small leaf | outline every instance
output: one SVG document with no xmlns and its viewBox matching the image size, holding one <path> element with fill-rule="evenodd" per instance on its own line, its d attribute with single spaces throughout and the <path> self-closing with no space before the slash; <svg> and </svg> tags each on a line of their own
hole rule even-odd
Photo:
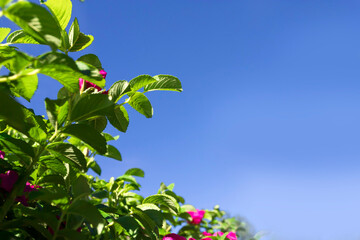
<svg viewBox="0 0 360 240">
<path fill-rule="evenodd" d="M 129 82 L 128 82 L 124 80 L 121 80 L 116 82 L 110 87 L 109 92 L 109 99 L 114 102 L 116 102 L 126 93 L 131 91 L 130 85 Z"/>
<path fill-rule="evenodd" d="M 134 108 L 134 109 L 148 118 L 151 118 L 153 114 L 153 109 L 150 102 L 146 96 L 143 93 L 137 92 L 130 96 L 130 98 L 129 105 Z"/>
<path fill-rule="evenodd" d="M 47 146 L 47 150 L 54 156 L 63 161 L 67 162 L 80 169 L 85 169 L 87 164 L 84 156 L 80 150 L 73 145 L 72 144 L 64 143 L 54 143 Z"/>
<path fill-rule="evenodd" d="M 77 59 L 77 61 L 81 61 L 89 64 L 95 67 L 99 70 L 103 69 L 102 68 L 101 62 L 100 61 L 98 57 L 94 54 L 88 54 L 84 55 Z"/>
<path fill-rule="evenodd" d="M 32 60 L 32 58 L 24 53 L 19 51 L 14 47 L 6 46 L 2 45 L 1 47 L 0 45 L 0 61 L 1 65 L 4 65 L 10 72 L 14 73 L 18 73 L 30 64 Z M 18 76 L 21 77 L 21 75 Z"/>
<path fill-rule="evenodd" d="M 27 33 L 41 43 L 50 45 L 53 47 L 59 47 L 61 43 L 61 33 L 57 23 L 53 16 L 44 8 L 36 4 L 24 1 L 20 1 L 13 4 L 4 12 L 5 16 L 14 22 L 19 26 Z"/>
<path fill-rule="evenodd" d="M 0 27 L 0 42 L 2 42 L 10 32 L 11 30 L 10 28 L 6 28 Z"/>
<path fill-rule="evenodd" d="M 13 32 L 7 37 L 7 43 L 16 44 L 16 43 L 21 44 L 42 44 L 39 42 L 30 35 L 28 34 L 22 30 L 18 30 Z"/>
<path fill-rule="evenodd" d="M 75 137 L 81 140 L 92 147 L 93 148 L 101 154 L 105 154 L 107 150 L 106 146 L 107 144 L 105 138 L 98 132 L 93 128 L 88 125 L 84 124 L 74 124 L 66 126 L 63 130 L 62 128 L 61 133 Z"/>
<path fill-rule="evenodd" d="M 145 92 L 157 90 L 161 90 L 174 91 L 182 92 L 182 87 L 181 83 L 178 78 L 175 77 L 170 75 L 158 75 L 153 77 L 157 81 L 145 86 L 144 89 Z"/>
<path fill-rule="evenodd" d="M 122 158 L 120 152 L 115 147 L 111 145 L 107 145 L 107 151 L 104 155 L 104 156 L 115 159 L 121 161 L 122 161 Z"/>
<path fill-rule="evenodd" d="M 145 86 L 154 82 L 156 82 L 156 79 L 149 75 L 141 75 L 136 77 L 131 80 L 130 80 L 129 84 L 130 84 L 132 90 L 135 91 L 139 90 L 140 89 Z"/>
<path fill-rule="evenodd" d="M 72 121 L 76 121 L 85 120 L 91 117 L 105 115 L 106 112 L 109 107 L 109 109 L 113 106 L 113 102 L 109 101 L 107 96 L 103 94 L 93 94 L 85 95 L 87 94 L 82 94 L 77 102 L 73 108 L 70 116 L 70 120 Z"/>
<path fill-rule="evenodd" d="M 126 110 L 123 106 L 119 106 L 119 105 L 114 107 L 113 111 L 109 110 L 106 115 L 109 121 L 114 127 L 123 132 L 126 132 L 129 124 L 129 118 L 128 114 Z"/>
<path fill-rule="evenodd" d="M 85 34 L 80 32 L 76 41 L 72 47 L 71 47 L 69 51 L 72 52 L 80 51 L 86 48 L 91 45 L 92 41 L 93 43 L 94 37 L 91 35 L 85 35 Z"/>
<path fill-rule="evenodd" d="M 125 175 L 130 175 L 140 177 L 144 177 L 144 171 L 142 169 L 136 168 L 130 168 L 132 169 L 128 169 L 125 173 Z"/>
<path fill-rule="evenodd" d="M 71 0 L 47 0 L 45 3 L 45 4 L 50 10 L 54 16 L 55 16 L 59 23 L 62 29 L 65 29 L 68 24 L 69 20 L 70 21 L 72 9 L 72 5 Z"/>
<path fill-rule="evenodd" d="M 175 199 L 172 197 L 168 195 L 162 194 L 157 194 L 148 197 L 143 200 L 143 204 L 146 203 L 150 203 L 159 204 L 164 206 L 168 208 L 172 214 L 173 213 L 175 216 L 179 211 L 179 206 Z"/>
<path fill-rule="evenodd" d="M 73 47 L 79 36 L 80 32 L 80 30 L 77 18 L 75 17 L 74 21 L 71 26 L 69 30 L 69 35 L 68 33 L 69 38 L 70 48 Z"/>
</svg>

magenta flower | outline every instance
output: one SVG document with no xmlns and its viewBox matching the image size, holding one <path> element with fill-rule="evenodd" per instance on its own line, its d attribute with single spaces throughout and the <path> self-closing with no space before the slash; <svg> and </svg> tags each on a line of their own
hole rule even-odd
<svg viewBox="0 0 360 240">
<path fill-rule="evenodd" d="M 195 211 L 190 211 L 186 212 L 189 213 L 192 218 L 192 221 L 189 223 L 197 225 L 200 224 L 204 216 L 205 212 L 204 210 L 198 210 L 198 209 Z"/>
<path fill-rule="evenodd" d="M 5 155 L 5 152 L 4 152 L 0 150 L 0 159 L 4 159 Z"/>
<path fill-rule="evenodd" d="M 92 87 L 98 90 L 99 91 L 103 90 L 102 89 L 102 88 L 93 83 L 90 82 L 81 78 L 79 78 L 79 88 L 81 92 L 91 87 Z M 100 70 L 99 73 L 103 76 L 104 80 L 107 74 L 107 72 L 103 70 Z M 108 94 L 108 91 L 104 91 L 104 92 L 101 93 L 103 94 Z"/>
<path fill-rule="evenodd" d="M 18 179 L 18 173 L 16 171 L 10 170 L 5 173 L 0 174 L 1 183 L 0 184 L 0 188 L 1 188 L 8 192 L 12 192 L 10 191 L 12 190 L 14 185 Z"/>
<path fill-rule="evenodd" d="M 165 236 L 164 236 L 162 240 L 186 240 L 186 238 L 182 236 L 172 233 L 170 234 L 169 234 Z"/>
</svg>

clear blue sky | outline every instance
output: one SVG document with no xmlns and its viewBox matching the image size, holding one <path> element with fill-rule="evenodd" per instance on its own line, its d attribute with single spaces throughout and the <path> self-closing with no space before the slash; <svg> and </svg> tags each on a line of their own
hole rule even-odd
<svg viewBox="0 0 360 240">
<path fill-rule="evenodd" d="M 360 1 L 281 0 L 186 0 L 170 1 L 166 0 L 104 1 L 88 0 L 84 3 L 74 1 L 74 16 L 78 17 L 81 31 L 95 36 L 94 44 L 85 51 L 99 55 L 108 74 L 107 86 L 120 79 L 128 80 L 140 74 L 173 74 L 182 80 L 184 93 L 148 93 L 154 107 L 154 117 L 150 120 L 130 110 L 130 126 L 127 134 L 121 134 L 117 144 L 125 161 L 119 162 L 103 158 L 99 160 L 105 178 L 122 174 L 130 167 L 139 167 L 145 170 L 146 178 L 142 181 L 144 194 L 155 193 L 161 181 L 176 184 L 175 191 L 198 208 L 210 208 L 218 204 L 233 214 L 246 217 L 256 229 L 272 232 L 268 239 L 285 240 L 347 240 L 360 239 L 359 217 L 360 213 L 360 127 L 360 73 L 359 69 L 360 47 Z M 34 100 L 39 112 L 45 112 L 42 100 L 48 94 L 55 96 L 55 91 L 46 92 L 50 87 L 59 86 L 55 81 L 43 78 Z"/>
</svg>

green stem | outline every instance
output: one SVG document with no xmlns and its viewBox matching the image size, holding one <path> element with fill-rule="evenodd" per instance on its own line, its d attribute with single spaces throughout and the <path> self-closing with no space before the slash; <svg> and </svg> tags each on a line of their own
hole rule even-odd
<svg viewBox="0 0 360 240">
<path fill-rule="evenodd" d="M 52 239 L 55 240 L 57 236 L 57 234 L 61 225 L 62 222 L 65 214 L 62 212 L 59 219 L 56 229 L 54 229 L 54 234 Z"/>
<path fill-rule="evenodd" d="M 15 74 L 11 76 L 3 77 L 0 78 L 0 83 L 2 82 L 6 82 L 16 80 L 21 77 L 26 76 L 30 76 L 35 75 L 40 72 L 40 69 L 37 69 L 33 70 L 33 71 L 26 74 L 22 74 L 22 72 Z"/>
</svg>

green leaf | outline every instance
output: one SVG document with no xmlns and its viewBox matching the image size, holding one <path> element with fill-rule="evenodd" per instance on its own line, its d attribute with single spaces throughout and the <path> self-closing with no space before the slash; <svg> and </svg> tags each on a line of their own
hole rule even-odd
<svg viewBox="0 0 360 240">
<path fill-rule="evenodd" d="M 50 122 L 54 128 L 57 127 L 55 126 L 60 127 L 66 119 L 68 111 L 68 103 L 66 99 L 62 99 L 52 100 L 46 97 L 45 101 L 45 105 L 47 114 Z"/>
<path fill-rule="evenodd" d="M 38 86 L 38 78 L 36 74 L 34 75 L 25 75 L 30 72 L 34 70 L 28 69 L 27 69 L 23 72 L 25 76 L 23 76 L 14 81 L 10 83 L 15 87 L 11 88 L 12 91 L 26 99 L 26 100 L 30 102 L 30 100 L 33 96 Z"/>
<path fill-rule="evenodd" d="M 44 188 L 40 188 L 36 191 L 34 191 L 30 192 L 29 197 L 28 197 L 30 201 L 35 200 L 40 200 L 48 202 L 48 203 L 65 204 L 69 202 L 68 196 L 69 196 L 67 192 L 61 188 L 59 187 L 54 186 L 50 187 L 51 186 Z"/>
<path fill-rule="evenodd" d="M 80 150 L 73 145 L 72 144 L 64 143 L 54 143 L 47 146 L 47 150 L 54 156 L 63 161 L 67 162 L 80 169 L 85 169 L 87 164 L 84 156 Z"/>
<path fill-rule="evenodd" d="M 113 101 L 113 102 L 117 102 L 124 94 L 131 91 L 130 85 L 129 82 L 128 82 L 124 80 L 121 80 L 116 82 L 110 87 L 109 92 L 109 99 Z"/>
<path fill-rule="evenodd" d="M 102 66 L 102 65 L 98 57 L 94 54 L 88 54 L 84 55 L 77 59 L 77 61 L 85 62 L 86 63 L 91 65 L 95 67 L 99 70 L 103 69 Z"/>
<path fill-rule="evenodd" d="M 81 240 L 87 240 L 88 238 L 88 237 L 81 233 L 76 230 L 67 229 L 63 229 L 59 231 L 58 232 L 57 236 L 62 237 L 61 239 L 74 240 L 72 239 Z"/>
<path fill-rule="evenodd" d="M 1 65 L 3 65 L 13 73 L 17 73 L 24 69 L 25 67 L 29 65 L 32 59 L 31 57 L 22 52 L 18 51 L 14 47 L 6 46 L 2 45 L 4 46 L 0 46 L 0 61 Z M 20 74 L 19 77 L 21 76 Z"/>
<path fill-rule="evenodd" d="M 16 129 L 22 132 L 24 132 L 26 128 L 24 120 L 24 116 L 23 109 L 22 105 L 20 104 L 6 93 L 5 92 L 0 90 L 0 118 L 1 120 L 5 120 L 6 123 Z"/>
<path fill-rule="evenodd" d="M 0 7 L 3 8 L 10 2 L 13 0 L 0 0 Z"/>
<path fill-rule="evenodd" d="M 10 28 L 6 28 L 0 27 L 0 42 L 2 42 L 10 32 L 11 30 Z"/>
<path fill-rule="evenodd" d="M 86 48 L 91 45 L 92 41 L 93 43 L 94 37 L 91 35 L 85 35 L 85 34 L 80 32 L 76 41 L 72 47 L 71 47 L 69 51 L 72 52 L 80 51 Z"/>
<path fill-rule="evenodd" d="M 114 107 L 113 111 L 109 110 L 106 115 L 109 121 L 114 127 L 123 132 L 126 132 L 129 124 L 129 118 L 128 114 L 126 110 L 123 106 L 118 105 Z"/>
<path fill-rule="evenodd" d="M 74 202 L 69 206 L 68 213 L 79 215 L 83 217 L 94 226 L 97 230 L 98 234 L 100 234 L 104 226 L 104 220 L 98 209 L 92 204 L 91 203 L 84 200 L 79 200 Z"/>
<path fill-rule="evenodd" d="M 183 91 L 181 83 L 178 78 L 175 77 L 170 75 L 158 75 L 153 77 L 157 81 L 145 86 L 144 89 L 145 92 L 157 90 L 161 90 L 174 91 L 182 92 Z"/>
<path fill-rule="evenodd" d="M 150 237 L 150 239 L 155 240 L 159 239 L 155 231 L 156 225 L 155 223 L 147 214 L 140 210 L 135 208 L 132 208 L 131 210 L 134 217 L 143 225 L 144 229 L 146 232 Z"/>
<path fill-rule="evenodd" d="M 132 90 L 135 91 L 139 90 L 140 89 L 145 86 L 154 82 L 156 82 L 156 79 L 149 75 L 141 75 L 136 77 L 131 80 L 130 80 L 129 84 L 130 84 Z"/>
<path fill-rule="evenodd" d="M 130 98 L 129 105 L 134 108 L 134 109 L 148 118 L 151 118 L 153 114 L 153 109 L 150 102 L 146 96 L 143 93 L 137 92 L 130 96 Z"/>
<path fill-rule="evenodd" d="M 6 149 L 6 152 L 11 152 L 15 154 L 15 155 L 26 156 L 34 157 L 35 155 L 33 149 L 29 144 L 22 140 L 14 138 L 4 133 L 0 133 L 0 145 Z"/>
<path fill-rule="evenodd" d="M 69 30 L 69 35 L 68 33 L 69 39 L 70 48 L 73 47 L 77 40 L 79 36 L 80 32 L 80 30 L 77 18 L 75 18 L 74 21 L 71 26 Z"/>
<path fill-rule="evenodd" d="M 40 44 L 40 42 L 39 42 L 30 35 L 25 32 L 22 30 L 18 30 L 13 32 L 7 37 L 7 43 L 16 44 L 16 43 L 21 44 Z"/>
<path fill-rule="evenodd" d="M 97 131 L 93 128 L 88 125 L 84 124 L 73 124 L 66 126 L 63 130 L 62 128 L 61 133 L 75 137 L 81 140 L 92 147 L 93 148 L 98 152 L 101 154 L 105 154 L 107 151 L 106 145 L 107 145 L 105 138 Z"/>
<path fill-rule="evenodd" d="M 72 185 L 72 190 L 75 198 L 81 196 L 86 196 L 90 195 L 91 192 L 89 184 L 87 178 L 81 175 L 74 181 L 74 182 Z"/>
<path fill-rule="evenodd" d="M 40 69 L 40 73 L 47 75 L 57 80 L 67 88 L 71 92 L 79 92 L 79 78 L 82 78 L 91 82 L 92 82 L 101 87 L 105 86 L 105 81 L 99 73 L 96 77 L 89 76 L 84 74 L 78 67 L 74 60 L 67 56 L 67 55 L 56 52 L 50 52 L 52 53 L 47 53 L 39 57 L 35 64 L 35 67 Z"/>
<path fill-rule="evenodd" d="M 141 177 L 144 177 L 144 171 L 142 169 L 136 168 L 130 168 L 132 169 L 128 169 L 125 173 L 125 175 L 129 175 Z"/>
<path fill-rule="evenodd" d="M 105 115 L 105 113 L 108 108 L 110 109 L 113 105 L 113 104 L 110 100 L 109 102 L 107 95 L 101 94 L 82 94 L 77 102 L 73 108 L 70 116 L 70 120 L 72 121 L 76 121 L 85 120 L 91 117 L 103 115 Z"/>
<path fill-rule="evenodd" d="M 102 116 L 98 116 L 100 117 L 96 117 L 90 120 L 88 120 L 88 124 L 95 129 L 100 133 L 105 130 L 105 129 L 107 125 L 107 121 L 106 117 Z"/>
<path fill-rule="evenodd" d="M 40 162 L 41 166 L 47 169 L 48 171 L 49 169 L 52 174 L 59 174 L 63 176 L 66 176 L 67 172 L 67 170 L 63 162 L 62 162 L 58 159 L 57 158 L 50 155 L 48 155 L 40 158 Z"/>
<path fill-rule="evenodd" d="M 121 161 L 122 161 L 122 157 L 119 151 L 115 147 L 111 145 L 107 145 L 107 151 L 104 155 L 104 156 L 115 159 Z"/>
<path fill-rule="evenodd" d="M 53 16 L 44 8 L 36 4 L 24 1 L 20 1 L 13 4 L 4 12 L 5 16 L 14 22 L 19 26 L 27 33 L 37 40 L 38 42 L 50 45 L 57 48 L 61 45 L 61 33 L 57 23 Z"/>
<path fill-rule="evenodd" d="M 149 203 L 158 204 L 167 207 L 170 211 L 172 213 L 175 215 L 179 212 L 179 206 L 175 199 L 172 197 L 168 195 L 162 194 L 156 194 L 146 198 L 143 200 L 143 204 L 145 203 Z"/>
<path fill-rule="evenodd" d="M 56 18 L 58 21 L 62 29 L 65 29 L 68 24 L 69 20 L 70 21 L 72 9 L 72 5 L 71 0 L 47 0 L 45 3 L 45 4 L 50 10 Z"/>
</svg>

